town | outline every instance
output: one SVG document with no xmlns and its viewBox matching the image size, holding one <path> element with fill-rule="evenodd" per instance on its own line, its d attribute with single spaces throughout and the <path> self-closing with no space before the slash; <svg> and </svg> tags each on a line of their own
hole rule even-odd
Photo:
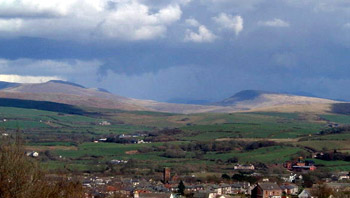
<svg viewBox="0 0 350 198">
<path fill-rule="evenodd" d="M 325 178 L 323 173 L 316 173 L 316 168 L 310 161 L 302 162 L 292 162 L 288 161 L 283 166 L 290 173 L 286 174 L 271 173 L 269 174 L 263 174 L 251 164 L 245 165 L 237 164 L 232 167 L 233 175 L 223 174 L 220 176 L 204 176 L 189 175 L 183 176 L 171 173 L 171 168 L 165 167 L 162 173 L 157 174 L 154 178 L 146 177 L 130 178 L 126 176 L 121 176 L 109 177 L 103 176 L 99 177 L 86 175 L 81 177 L 86 193 L 87 198 L 121 197 L 130 198 L 172 198 L 179 197 L 202 198 L 306 198 L 317 198 L 328 197 L 343 198 L 350 197 L 350 176 L 349 172 L 345 172 L 329 173 Z M 312 177 L 319 177 L 315 181 Z"/>
</svg>

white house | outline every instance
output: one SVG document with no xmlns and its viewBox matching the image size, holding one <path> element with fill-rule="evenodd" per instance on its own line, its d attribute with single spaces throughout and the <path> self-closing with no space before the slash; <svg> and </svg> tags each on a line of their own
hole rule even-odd
<svg viewBox="0 0 350 198">
<path fill-rule="evenodd" d="M 304 189 L 298 196 L 298 198 L 314 198 L 311 194 L 307 189 Z"/>
</svg>

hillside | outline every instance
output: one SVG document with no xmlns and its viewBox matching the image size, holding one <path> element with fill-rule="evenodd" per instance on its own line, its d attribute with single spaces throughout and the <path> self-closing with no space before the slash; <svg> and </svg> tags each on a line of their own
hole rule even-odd
<svg viewBox="0 0 350 198">
<path fill-rule="evenodd" d="M 252 110 L 260 108 L 269 108 L 283 106 L 283 107 L 290 106 L 300 105 L 323 104 L 329 104 L 336 103 L 337 101 L 326 99 L 314 97 L 303 96 L 286 94 L 270 92 L 254 90 L 246 90 L 237 93 L 231 97 L 224 100 L 220 102 L 213 104 L 215 105 L 235 107 L 235 108 L 240 109 Z"/>
<path fill-rule="evenodd" d="M 127 110 L 151 110 L 129 102 L 130 99 L 123 97 L 114 95 L 106 92 L 93 89 L 84 88 L 83 86 L 71 83 L 60 81 L 50 81 L 46 83 L 30 84 L 17 84 L 16 86 L 6 87 L 0 90 L 0 98 L 20 99 L 25 100 L 43 101 L 47 101 L 66 104 L 80 106 L 94 107 L 99 108 L 105 108 Z"/>
<path fill-rule="evenodd" d="M 186 114 L 197 113 L 218 112 L 229 113 L 227 112 L 250 111 L 259 110 L 263 109 L 276 111 L 277 107 L 282 106 L 286 108 L 290 106 L 310 105 L 311 104 L 316 105 L 331 104 L 337 101 L 313 97 L 300 96 L 260 91 L 248 90 L 240 92 L 231 97 L 219 102 L 208 105 L 180 104 L 166 103 L 149 100 L 142 100 L 124 97 L 112 94 L 105 90 L 101 89 L 89 88 L 73 83 L 62 81 L 50 81 L 45 83 L 29 84 L 10 83 L 0 82 L 0 98 L 27 100 L 52 102 L 78 106 L 111 109 L 116 109 L 130 111 L 155 111 L 173 113 L 182 113 Z M 328 112 L 329 108 L 323 110 Z"/>
<path fill-rule="evenodd" d="M 66 104 L 78 106 L 112 109 L 117 109 L 131 111 L 155 111 L 177 113 L 187 113 L 218 112 L 231 112 L 236 110 L 234 108 L 217 106 L 194 105 L 178 104 L 164 103 L 148 100 L 141 100 L 124 97 L 112 94 L 107 91 L 102 89 L 86 88 L 83 86 L 68 82 L 60 81 L 50 81 L 45 83 L 31 84 L 15 84 L 15 86 L 5 85 L 7 86 L 0 87 L 0 98 L 19 99 L 23 100 L 46 101 Z"/>
</svg>

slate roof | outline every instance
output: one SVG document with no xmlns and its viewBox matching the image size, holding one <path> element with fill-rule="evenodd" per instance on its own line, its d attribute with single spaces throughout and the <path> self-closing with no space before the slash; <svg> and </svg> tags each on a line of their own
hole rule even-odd
<svg viewBox="0 0 350 198">
<path fill-rule="evenodd" d="M 260 189 L 267 190 L 281 190 L 280 186 L 275 183 L 259 183 L 258 185 L 262 188 Z"/>
<path fill-rule="evenodd" d="M 282 189 L 288 189 L 290 190 L 296 188 L 298 187 L 295 185 L 290 184 L 286 185 L 283 185 L 279 187 Z"/>
</svg>

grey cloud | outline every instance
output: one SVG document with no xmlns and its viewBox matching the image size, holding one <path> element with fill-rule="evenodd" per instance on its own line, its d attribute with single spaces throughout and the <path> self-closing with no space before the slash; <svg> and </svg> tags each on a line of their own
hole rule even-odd
<svg viewBox="0 0 350 198">
<path fill-rule="evenodd" d="M 100 5 L 81 6 L 77 12 L 70 4 L 64 5 L 55 17 L 38 17 L 0 18 L 1 39 L 0 53 L 5 63 L 0 68 L 0 72 L 7 74 L 51 76 L 57 76 L 92 87 L 103 87 L 117 94 L 132 97 L 165 100 L 179 95 L 196 99 L 221 99 L 243 89 L 258 89 L 288 92 L 304 91 L 331 98 L 350 98 L 344 85 L 348 83 L 350 35 L 348 25 L 350 18 L 346 1 L 310 0 L 293 1 L 289 0 L 204 0 L 187 2 L 179 0 L 157 1 L 148 0 L 122 1 L 135 3 L 130 5 L 140 9 L 140 13 L 130 12 L 121 8 L 120 0 L 116 0 L 108 6 L 103 0 L 93 1 L 101 3 L 102 15 L 93 14 Z M 244 30 L 239 32 L 239 36 L 234 36 L 236 30 L 235 26 L 220 25 L 212 17 L 219 17 L 221 12 L 229 16 L 241 16 L 244 20 Z M 199 41 L 205 41 L 205 35 L 209 32 L 217 37 L 200 43 L 183 42 L 187 30 L 188 39 L 192 34 Z M 83 13 L 93 13 L 77 24 L 76 12 Z M 288 28 L 271 28 L 285 23 L 290 24 Z M 123 22 L 122 18 L 131 23 L 122 25 L 123 31 L 117 27 Z M 186 23 L 186 19 L 192 19 L 191 26 Z M 269 28 L 258 24 L 268 24 Z M 323 6 L 329 10 L 319 9 Z M 15 37 L 10 40 L 6 36 Z M 119 8 L 122 12 L 117 14 Z"/>
</svg>

